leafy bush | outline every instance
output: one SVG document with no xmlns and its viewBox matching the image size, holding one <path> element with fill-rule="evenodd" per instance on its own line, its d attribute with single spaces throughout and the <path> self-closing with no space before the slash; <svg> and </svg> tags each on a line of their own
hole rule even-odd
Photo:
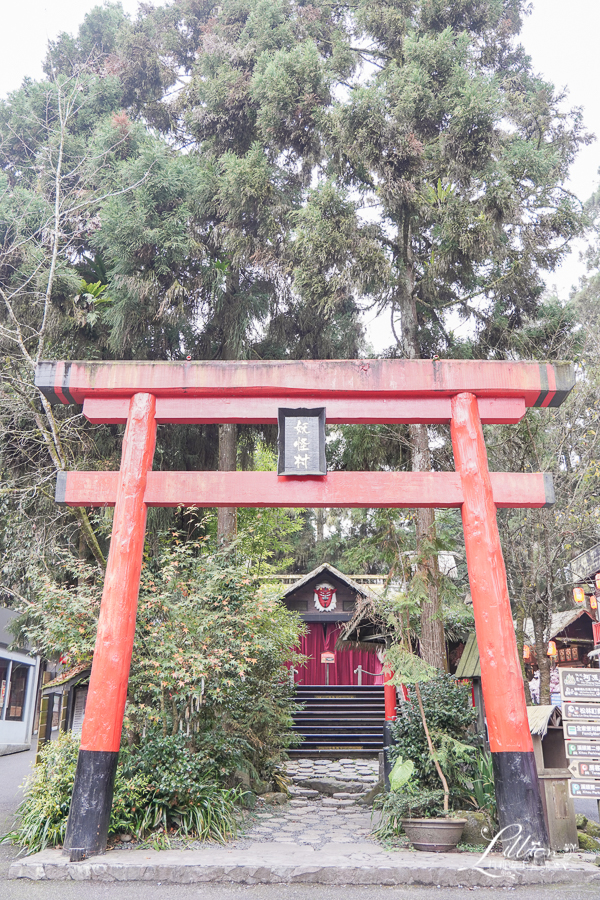
<svg viewBox="0 0 600 900">
<path fill-rule="evenodd" d="M 497 810 L 492 757 L 490 753 L 481 751 L 475 756 L 474 771 L 471 781 L 466 781 L 467 799 L 476 809 L 487 810 L 493 822 L 497 820 Z"/>
<path fill-rule="evenodd" d="M 164 738 L 184 732 L 210 778 L 228 788 L 248 778 L 265 783 L 275 781 L 287 747 L 298 740 L 293 730 L 294 697 L 285 663 L 296 656 L 291 648 L 298 645 L 302 622 L 280 602 L 281 587 L 260 585 L 243 564 L 233 565 L 237 550 L 209 553 L 205 539 L 182 541 L 174 534 L 164 536 L 158 553 L 146 557 L 142 573 L 136 630 L 123 735 L 128 746 L 143 746 L 146 734 L 161 733 Z M 36 605 L 29 607 L 19 622 L 21 638 L 47 658 L 61 654 L 68 665 L 91 662 L 102 583 L 95 568 L 69 558 L 62 572 L 47 572 L 38 580 Z"/>
<path fill-rule="evenodd" d="M 197 838 L 222 842 L 236 831 L 235 805 L 242 793 L 237 789 L 224 789 L 213 781 L 208 780 L 200 756 L 193 751 L 183 735 L 165 738 L 154 734 L 139 752 L 123 752 L 117 769 L 109 835 L 127 831 L 141 839 L 151 832 L 162 829 L 166 836 L 171 828 Z M 79 747 L 79 741 L 68 733 L 43 746 L 40 762 L 26 783 L 25 796 L 18 810 L 18 825 L 2 840 L 19 844 L 30 852 L 35 852 L 64 842 Z"/>
<path fill-rule="evenodd" d="M 476 711 L 471 704 L 470 686 L 459 683 L 453 676 L 441 675 L 427 682 L 421 682 L 420 689 L 428 725 L 439 762 L 449 782 L 451 804 L 456 809 L 464 799 L 467 788 L 477 776 L 478 738 L 473 729 L 477 716 Z M 409 702 L 398 704 L 396 721 L 392 724 L 392 733 L 395 744 L 390 750 L 390 758 L 394 761 L 399 757 L 413 762 L 415 767 L 414 779 L 421 789 L 436 790 L 439 786 L 439 778 L 428 747 L 414 688 L 409 689 Z"/>
</svg>

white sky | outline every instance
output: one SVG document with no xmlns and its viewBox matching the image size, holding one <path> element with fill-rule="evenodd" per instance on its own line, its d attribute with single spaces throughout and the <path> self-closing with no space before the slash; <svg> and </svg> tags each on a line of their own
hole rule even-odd
<svg viewBox="0 0 600 900">
<path fill-rule="evenodd" d="M 525 20 L 522 42 L 532 58 L 535 69 L 558 87 L 567 87 L 569 92 L 568 105 L 583 106 L 585 122 L 589 130 L 600 137 L 600 102 L 598 98 L 600 82 L 600 54 L 597 48 L 600 29 L 600 3 L 595 0 L 535 0 L 533 14 Z M 55 38 L 61 31 L 76 32 L 86 13 L 98 4 L 98 0 L 3 0 L 0 20 L 0 97 L 17 88 L 24 77 L 39 78 L 48 39 Z M 582 150 L 573 168 L 569 187 L 584 201 L 592 194 L 599 183 L 600 141 Z M 556 286 L 561 297 L 567 297 L 570 289 L 585 271 L 578 256 L 582 245 L 575 248 L 562 269 L 547 279 L 549 287 Z M 387 321 L 383 328 L 369 328 L 376 350 L 389 344 Z M 134 15 L 138 7 L 138 0 L 121 0 L 125 11 Z"/>
</svg>

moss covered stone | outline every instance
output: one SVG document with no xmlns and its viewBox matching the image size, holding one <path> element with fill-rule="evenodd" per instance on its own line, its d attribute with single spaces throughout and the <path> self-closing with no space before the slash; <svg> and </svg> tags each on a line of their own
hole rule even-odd
<svg viewBox="0 0 600 900">
<path fill-rule="evenodd" d="M 584 832 L 580 831 L 579 830 L 578 835 L 579 848 L 585 851 L 594 852 L 600 850 L 600 842 Z"/>
<path fill-rule="evenodd" d="M 600 824 L 592 820 L 588 819 L 583 829 L 582 830 L 588 835 L 595 838 L 600 838 Z"/>
</svg>

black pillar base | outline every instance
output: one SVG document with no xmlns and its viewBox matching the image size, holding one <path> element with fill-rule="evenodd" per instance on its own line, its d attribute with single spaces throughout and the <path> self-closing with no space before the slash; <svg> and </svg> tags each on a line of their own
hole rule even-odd
<svg viewBox="0 0 600 900">
<path fill-rule="evenodd" d="M 535 760 L 533 752 L 493 752 L 492 755 L 499 825 L 501 830 L 510 826 L 522 826 L 519 845 L 525 848 L 524 841 L 528 838 L 527 846 L 531 848 L 531 856 L 536 847 L 549 850 L 549 841 Z M 516 835 L 516 827 L 506 834 L 509 839 L 513 831 Z"/>
<path fill-rule="evenodd" d="M 88 856 L 104 853 L 106 848 L 113 796 L 114 783 L 119 752 L 80 750 L 76 769 L 72 799 L 67 825 L 63 852 L 70 854 L 73 859 L 82 859 Z"/>
<path fill-rule="evenodd" d="M 392 736 L 391 730 L 392 722 L 387 720 L 384 723 L 383 736 L 384 758 L 384 787 L 386 791 L 390 791 L 390 781 L 389 779 L 390 773 L 393 767 L 393 764 L 389 756 L 389 748 L 395 743 Z"/>
</svg>

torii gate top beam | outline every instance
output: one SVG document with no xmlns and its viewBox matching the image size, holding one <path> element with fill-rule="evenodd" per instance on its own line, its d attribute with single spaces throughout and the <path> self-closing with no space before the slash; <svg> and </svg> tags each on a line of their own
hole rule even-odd
<svg viewBox="0 0 600 900">
<path fill-rule="evenodd" d="M 306 398 L 385 399 L 419 397 L 444 398 L 468 391 L 479 398 L 521 398 L 528 407 L 559 406 L 575 383 L 572 364 L 503 361 L 374 359 L 370 360 L 237 361 L 210 362 L 200 361 L 163 362 L 128 361 L 124 362 L 46 361 L 39 364 L 36 371 L 36 384 L 52 403 L 81 403 L 90 398 L 126 398 L 141 392 L 152 393 L 156 398 L 265 397 Z"/>
</svg>

